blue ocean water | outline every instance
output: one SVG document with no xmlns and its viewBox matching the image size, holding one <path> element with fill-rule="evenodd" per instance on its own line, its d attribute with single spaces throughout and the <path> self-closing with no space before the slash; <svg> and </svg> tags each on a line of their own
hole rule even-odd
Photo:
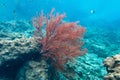
<svg viewBox="0 0 120 80">
<path fill-rule="evenodd" d="M 1 0 L 0 3 L 0 20 L 4 20 L 21 19 L 31 19 L 31 18 L 42 10 L 43 10 L 47 13 L 48 11 L 49 13 L 52 8 L 56 8 L 56 12 L 65 12 L 67 14 L 67 18 L 71 20 L 79 20 L 84 22 L 85 19 L 85 21 L 87 20 L 91 21 L 92 20 L 98 20 L 113 21 L 118 20 L 120 17 L 120 13 L 119 0 L 113 1 L 115 0 L 105 0 L 107 1 L 99 0 L 93 0 L 91 1 L 87 0 L 81 1 L 83 0 L 70 0 L 72 1 L 65 0 L 67 1 L 61 0 L 30 0 Z M 95 11 L 94 12 L 94 14 L 91 14 L 91 10 Z"/>
<path fill-rule="evenodd" d="M 66 17 L 65 17 L 64 21 L 69 22 L 80 21 L 79 25 L 80 25 L 86 28 L 86 32 L 84 37 L 85 45 L 85 46 L 88 50 L 87 54 L 84 56 L 77 58 L 77 62 L 72 65 L 73 68 L 76 73 L 75 76 L 76 78 L 69 79 L 72 80 L 104 80 L 104 77 L 107 73 L 107 71 L 103 65 L 103 62 L 105 58 L 110 57 L 116 54 L 120 53 L 120 0 L 0 0 L 0 63 L 0 80 L 21 80 L 21 70 L 23 70 L 23 74 L 24 74 L 25 73 L 23 68 L 27 65 L 21 68 L 20 64 L 21 65 L 25 65 L 21 62 L 26 62 L 22 59 L 17 56 L 19 58 L 16 58 L 17 51 L 20 54 L 19 50 L 15 50 L 16 53 L 12 52 L 10 52 L 11 49 L 9 45 L 6 46 L 10 42 L 16 42 L 13 40 L 25 37 L 30 38 L 33 36 L 34 32 L 34 28 L 32 24 L 32 18 L 40 14 L 42 10 L 47 15 L 54 7 L 55 9 L 55 13 L 66 13 Z M 61 80 L 68 80 L 65 75 L 59 72 L 59 78 Z M 31 80 L 32 78 L 35 80 L 47 80 L 47 79 L 39 77 L 39 79 L 30 75 L 31 78 L 25 79 L 26 80 Z M 11 64 L 11 61 L 16 62 L 17 60 L 19 64 L 15 63 L 16 64 Z M 27 76 L 28 78 L 27 72 L 24 76 L 26 77 Z M 11 74 L 9 74 L 13 71 L 16 71 Z M 6 43 L 2 41 L 7 40 Z M 19 49 L 23 49 L 20 46 Z M 4 46 L 6 47 L 1 46 L 2 45 L 6 45 Z M 54 79 L 54 80 L 58 80 L 58 79 Z M 23 41 L 26 40 L 25 38 Z M 23 48 L 26 49 L 27 47 Z M 32 62 L 31 65 L 33 65 Z M 7 41 L 10 40 L 12 41 Z M 32 47 L 34 46 L 33 44 Z M 21 61 L 18 60 L 20 59 Z M 38 64 L 37 67 L 38 69 Z M 68 74 L 70 73 L 65 73 Z M 50 79 L 51 80 L 54 78 Z"/>
</svg>

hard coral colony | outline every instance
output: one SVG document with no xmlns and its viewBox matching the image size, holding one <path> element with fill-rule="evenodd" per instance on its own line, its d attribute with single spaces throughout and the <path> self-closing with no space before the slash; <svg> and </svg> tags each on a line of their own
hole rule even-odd
<svg viewBox="0 0 120 80">
<path fill-rule="evenodd" d="M 40 17 L 37 17 L 33 19 L 33 25 L 34 25 L 36 29 L 35 34 L 35 38 L 38 43 L 42 44 L 42 50 L 41 52 L 42 56 L 43 56 L 50 60 L 53 65 L 59 70 L 63 71 L 65 68 L 64 64 L 69 60 L 74 58 L 75 57 L 80 56 L 86 53 L 86 49 L 82 49 L 82 47 L 84 43 L 82 40 L 83 36 L 85 32 L 85 28 L 82 27 L 77 24 L 77 22 L 63 22 L 62 20 L 65 16 L 65 14 L 63 14 L 59 15 L 58 13 L 55 15 L 53 15 L 54 9 L 53 9 L 50 14 L 49 16 L 50 17 L 44 16 L 43 12 L 42 12 Z M 46 33 L 43 33 L 43 27 L 46 27 Z"/>
</svg>

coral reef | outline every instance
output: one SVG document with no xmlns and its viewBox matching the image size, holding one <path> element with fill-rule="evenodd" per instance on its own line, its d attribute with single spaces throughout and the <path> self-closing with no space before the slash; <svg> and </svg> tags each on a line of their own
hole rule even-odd
<svg viewBox="0 0 120 80">
<path fill-rule="evenodd" d="M 41 59 L 40 62 L 38 62 L 40 58 L 39 54 L 40 46 L 42 45 L 38 45 L 33 38 L 26 38 L 26 32 L 30 32 L 30 33 L 27 34 L 31 34 L 31 30 L 32 31 L 34 31 L 31 27 L 32 27 L 30 23 L 28 21 L 24 22 L 26 21 L 6 21 L 8 22 L 3 22 L 0 24 L 1 26 L 1 28 L 0 28 L 2 32 L 0 34 L 0 45 L 3 45 L 1 46 L 0 47 L 0 53 L 2 53 L 0 57 L 0 72 L 1 72 L 0 76 L 0 80 L 14 80 L 16 77 L 17 75 L 17 79 L 20 79 L 21 71 L 23 71 L 25 67 L 23 66 L 28 66 L 25 64 L 29 63 L 29 60 L 36 63 L 36 60 L 33 59 L 38 59 L 37 64 L 40 63 L 41 65 Z M 104 74 L 105 76 L 105 71 L 103 66 L 101 66 L 102 64 L 102 59 L 92 52 L 90 52 L 91 49 L 92 51 L 92 48 L 90 46 L 89 52 L 89 54 L 85 54 L 87 55 L 80 57 L 82 58 L 77 58 L 77 59 L 76 65 L 75 62 L 69 63 L 67 63 L 67 66 L 71 65 L 70 69 L 71 68 L 75 70 L 75 73 L 73 73 L 71 71 L 71 76 L 69 72 L 61 73 L 57 74 L 60 75 L 59 79 L 68 80 L 66 77 L 71 77 L 71 79 L 76 80 L 80 79 L 83 80 L 90 78 L 90 80 L 97 79 L 102 80 L 103 76 Z M 20 33 L 22 34 L 17 33 L 17 31 L 13 34 L 14 33 L 14 29 L 11 28 L 14 27 L 12 22 L 14 22 L 14 24 L 18 24 L 16 26 L 19 30 L 25 26 L 26 26 L 27 29 L 28 27 L 27 31 L 24 31 Z M 13 44 L 15 46 L 13 50 L 10 49 Z M 96 69 L 99 74 L 93 75 L 95 74 L 94 71 L 96 71 Z M 8 26 L 8 31 L 10 31 L 11 32 L 7 32 L 7 29 L 6 31 L 5 27 L 7 28 Z M 48 72 L 48 77 L 49 75 L 52 72 Z M 32 75 L 29 75 L 29 77 L 33 78 Z M 2 34 L 3 34 L 7 35 L 3 37 Z M 27 69 L 32 69 L 31 68 L 29 68 L 29 64 Z M 1 57 L 5 55 L 4 59 Z M 22 24 L 23 24 L 21 28 L 21 26 L 18 26 Z M 23 72 L 23 73 L 27 71 L 27 70 Z M 29 28 L 30 28 L 32 29 L 30 30 Z M 12 33 L 12 35 L 9 34 Z M 17 35 L 15 35 L 15 34 L 19 34 Z M 90 42 L 89 45 L 91 45 Z M 93 48 L 96 49 L 96 47 Z M 8 51 L 9 52 L 7 52 L 4 51 Z M 34 70 L 34 69 L 31 70 L 35 71 Z M 17 45 L 14 44 L 19 44 Z M 88 63 L 90 64 L 85 64 Z M 28 75 L 23 75 L 26 76 Z M 89 35 L 88 33 L 87 35 Z M 74 76 L 72 75 L 74 74 Z M 51 76 L 53 76 L 52 74 Z M 24 76 L 23 78 L 25 78 Z M 18 23 L 19 22 L 21 23 Z M 89 67 L 86 67 L 87 66 Z M 22 76 L 21 77 L 22 79 Z"/>
<path fill-rule="evenodd" d="M 118 54 L 112 57 L 107 57 L 104 61 L 104 65 L 106 68 L 108 73 L 105 77 L 104 75 L 104 80 L 120 80 L 120 54 Z"/>
<path fill-rule="evenodd" d="M 27 38 L 24 36 L 31 36 L 34 30 L 33 27 L 29 21 L 7 21 L 5 22 L 0 22 L 0 80 L 14 80 L 15 78 L 19 79 L 24 78 L 24 79 L 26 78 L 24 77 L 29 75 L 25 75 L 24 76 L 20 74 L 23 72 L 23 74 L 30 70 L 27 69 L 29 69 L 33 71 L 33 75 L 30 75 L 29 76 L 29 80 L 33 78 L 39 78 L 37 77 L 33 77 L 34 74 L 35 75 L 40 74 L 35 71 L 35 74 L 34 71 L 36 69 L 30 67 L 31 65 L 31 61 L 36 64 L 32 64 L 32 66 L 36 65 L 38 64 L 40 69 L 38 69 L 38 66 L 36 66 L 38 70 L 38 72 L 42 70 L 43 70 L 43 74 L 45 69 L 45 72 L 47 69 L 40 67 L 42 64 L 41 59 L 39 55 L 40 45 L 39 45 L 31 38 Z M 95 25 L 97 27 L 87 26 L 87 32 L 85 36 L 86 43 L 85 47 L 89 48 L 88 49 L 88 54 L 87 54 L 84 56 L 77 57 L 75 62 L 73 61 L 68 62 L 67 64 L 68 68 L 72 69 L 76 72 L 72 74 L 68 73 L 70 72 L 65 72 L 64 74 L 59 72 L 60 78 L 58 79 L 63 80 L 70 80 L 66 78 L 67 76 L 74 80 L 103 80 L 104 75 L 107 74 L 107 73 L 104 66 L 103 65 L 103 61 L 105 57 L 113 55 L 119 52 L 120 52 L 120 48 L 119 50 L 120 44 L 120 32 L 116 32 L 116 30 L 108 31 L 110 30 L 104 30 L 103 28 L 99 28 L 99 26 Z M 15 49 L 11 49 L 11 47 L 12 45 L 15 45 L 15 47 L 12 47 Z M 50 72 L 47 72 L 49 77 Z M 41 75 L 39 75 L 39 76 L 42 80 Z M 13 24 L 18 24 L 14 26 Z M 24 71 L 24 67 L 25 68 L 25 70 L 27 71 Z M 74 77 L 70 77 L 74 75 Z M 14 44 L 19 44 L 17 45 Z M 43 63 L 45 66 L 44 62 Z M 45 65 L 48 66 L 50 65 Z M 25 66 L 27 67 L 26 69 Z M 16 30 L 17 28 L 17 32 Z M 96 31 L 97 29 L 97 33 Z M 36 60 L 37 58 L 37 62 Z M 30 62 L 30 66 L 29 64 Z"/>
</svg>

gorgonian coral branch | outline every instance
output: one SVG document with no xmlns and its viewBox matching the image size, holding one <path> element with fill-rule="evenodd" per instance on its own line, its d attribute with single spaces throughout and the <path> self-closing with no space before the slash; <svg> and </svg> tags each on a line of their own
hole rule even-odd
<svg viewBox="0 0 120 80">
<path fill-rule="evenodd" d="M 61 14 L 61 15 L 57 13 L 56 15 L 53 15 L 54 10 L 52 10 L 48 18 L 47 16 L 46 16 L 42 13 L 40 17 L 36 18 L 33 19 L 33 23 L 37 30 L 35 32 L 35 37 L 36 41 L 42 44 L 43 45 L 42 50 L 44 52 L 48 52 L 44 54 L 43 55 L 43 56 L 49 58 L 56 68 L 60 70 L 64 70 L 64 65 L 68 60 L 78 56 L 80 56 L 86 53 L 86 49 L 82 49 L 82 47 L 84 43 L 82 40 L 83 36 L 85 32 L 86 31 L 84 27 L 82 27 L 75 22 L 62 22 L 62 20 L 65 16 L 65 14 Z M 46 27 L 45 33 L 43 33 L 42 28 L 45 27 Z"/>
</svg>

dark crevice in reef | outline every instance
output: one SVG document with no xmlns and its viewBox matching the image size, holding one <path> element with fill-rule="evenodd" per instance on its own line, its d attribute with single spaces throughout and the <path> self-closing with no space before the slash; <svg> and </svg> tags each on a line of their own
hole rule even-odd
<svg viewBox="0 0 120 80">
<path fill-rule="evenodd" d="M 18 60 L 15 61 L 11 60 L 9 61 L 8 61 L 4 63 L 3 64 L 0 69 L 0 77 L 2 77 L 3 76 L 12 80 L 14 80 L 14 79 L 16 76 L 20 68 L 23 64 L 23 60 L 22 62 Z"/>
<path fill-rule="evenodd" d="M 25 62 L 29 61 L 30 60 L 35 60 L 36 59 L 37 60 L 40 56 L 38 52 L 34 53 L 36 54 L 26 55 L 23 56 L 25 57 L 19 58 L 16 60 L 10 60 L 3 63 L 2 62 L 2 66 L 0 66 L 0 77 L 4 77 L 3 76 L 9 79 L 10 80 L 17 80 L 15 79 L 19 71 Z"/>
</svg>

